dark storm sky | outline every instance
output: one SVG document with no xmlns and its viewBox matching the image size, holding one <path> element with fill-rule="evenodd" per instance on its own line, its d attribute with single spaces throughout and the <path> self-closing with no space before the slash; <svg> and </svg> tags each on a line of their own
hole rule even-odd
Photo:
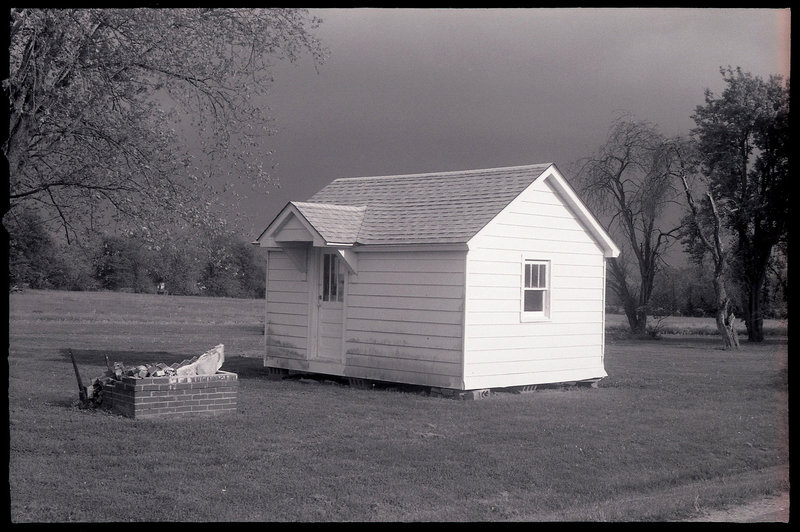
<svg viewBox="0 0 800 532">
<path fill-rule="evenodd" d="M 690 117 L 707 87 L 718 94 L 724 85 L 718 68 L 731 65 L 765 78 L 771 74 L 789 75 L 789 11 L 772 9 L 555 9 L 371 9 L 311 10 L 324 21 L 316 33 L 331 55 L 316 71 L 310 58 L 277 67 L 268 103 L 277 133 L 268 139 L 273 174 L 280 186 L 266 195 L 249 193 L 242 207 L 251 219 L 253 239 L 289 200 L 303 200 L 337 177 L 415 173 L 555 162 L 569 179 L 572 162 L 590 154 L 603 142 L 614 116 L 621 111 L 658 124 L 664 134 L 687 134 L 693 123 Z"/>
</svg>

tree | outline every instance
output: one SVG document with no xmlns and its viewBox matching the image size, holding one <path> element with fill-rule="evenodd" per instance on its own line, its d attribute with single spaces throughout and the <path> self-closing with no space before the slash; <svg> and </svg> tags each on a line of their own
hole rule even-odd
<svg viewBox="0 0 800 532">
<path fill-rule="evenodd" d="M 117 290 L 124 289 L 136 292 L 152 292 L 155 282 L 153 278 L 155 274 L 152 267 L 153 263 L 152 251 L 148 248 L 147 244 L 140 239 L 133 237 L 106 235 L 101 239 L 97 256 L 94 261 L 94 275 L 101 287 L 110 290 Z"/>
<path fill-rule="evenodd" d="M 719 208 L 720 222 L 732 231 L 735 238 L 732 273 L 741 286 L 743 312 L 749 341 L 763 341 L 763 290 L 773 249 L 786 234 L 788 221 L 789 171 L 789 80 L 784 83 L 781 76 L 770 76 L 768 81 L 729 67 L 721 70 L 726 87 L 718 98 L 709 90 L 705 90 L 705 105 L 697 107 L 692 117 L 697 127 L 691 131 L 703 157 L 702 172 L 708 177 L 710 190 Z"/>
<path fill-rule="evenodd" d="M 53 239 L 44 227 L 44 222 L 35 213 L 22 211 L 9 218 L 7 225 L 9 236 L 8 261 L 9 273 L 9 287 L 26 285 L 35 289 L 60 287 L 60 272 L 63 267 Z"/>
<path fill-rule="evenodd" d="M 618 258 L 609 262 L 609 285 L 621 301 L 632 332 L 638 335 L 646 334 L 648 306 L 653 289 L 654 278 L 663 256 L 678 228 L 674 227 L 667 228 L 663 215 L 667 205 L 675 199 L 676 191 L 664 153 L 668 142 L 651 124 L 624 115 L 615 120 L 606 143 L 594 155 L 582 160 L 577 175 L 580 183 L 579 188 L 588 205 L 600 215 L 609 231 L 621 246 L 622 252 Z"/>
<path fill-rule="evenodd" d="M 703 200 L 699 205 L 694 196 L 694 192 L 689 182 L 691 178 L 697 175 L 696 146 L 690 141 L 686 142 L 676 141 L 667 153 L 677 161 L 675 174 L 681 182 L 686 199 L 688 212 L 684 219 L 683 230 L 684 242 L 695 262 L 701 264 L 706 255 L 710 256 L 713 264 L 713 283 L 715 298 L 715 318 L 718 331 L 723 341 L 723 349 L 739 349 L 738 335 L 735 328 L 735 319 L 726 287 L 726 271 L 728 267 L 728 251 L 726 241 L 730 240 L 725 235 L 720 213 L 711 191 L 706 189 Z"/>
<path fill-rule="evenodd" d="M 703 264 L 692 261 L 688 265 L 679 267 L 665 266 L 656 274 L 653 293 L 651 297 L 651 306 L 663 308 L 671 314 L 678 315 L 701 317 L 708 315 L 714 315 L 716 309 L 715 302 L 716 298 L 713 289 L 712 275 Z"/>
<path fill-rule="evenodd" d="M 263 297 L 265 290 L 264 284 L 265 280 L 263 261 L 258 260 L 255 248 L 250 244 L 242 241 L 234 234 L 230 233 L 217 236 L 209 240 L 207 244 L 203 246 L 205 261 L 198 280 L 207 295 L 216 296 L 239 297 Z"/>
<path fill-rule="evenodd" d="M 773 250 L 773 255 L 769 265 L 769 273 L 768 280 L 772 287 L 771 291 L 774 297 L 773 306 L 778 308 L 772 308 L 772 314 L 779 317 L 786 315 L 788 302 L 788 235 L 785 235 L 783 239 L 777 244 Z"/>
<path fill-rule="evenodd" d="M 176 234 L 166 234 L 154 248 L 154 266 L 157 282 L 165 282 L 167 293 L 177 295 L 198 295 L 198 282 L 202 262 L 201 251 L 197 244 L 201 236 L 190 235 L 189 231 L 182 231 Z"/>
<path fill-rule="evenodd" d="M 212 224 L 213 180 L 245 180 L 259 187 L 270 182 L 263 159 L 269 154 L 262 142 L 270 129 L 264 101 L 274 60 L 294 60 L 307 51 L 319 62 L 324 57 L 322 48 L 311 32 L 320 21 L 297 9 L 136 9 L 12 9 L 10 17 L 9 75 L 2 86 L 9 99 L 10 123 L 3 151 L 9 162 L 9 210 L 37 207 L 56 217 L 68 242 L 82 228 L 94 229 L 114 221 L 127 229 L 147 234 L 170 222 Z"/>
</svg>

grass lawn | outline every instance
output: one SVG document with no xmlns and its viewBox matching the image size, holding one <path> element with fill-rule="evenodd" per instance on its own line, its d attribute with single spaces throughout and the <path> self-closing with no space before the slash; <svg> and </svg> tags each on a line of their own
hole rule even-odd
<svg viewBox="0 0 800 532">
<path fill-rule="evenodd" d="M 191 521 L 473 521 L 526 520 L 660 521 L 690 518 L 700 510 L 740 503 L 789 487 L 787 338 L 775 337 L 732 353 L 720 350 L 714 336 L 671 336 L 649 341 L 608 341 L 605 364 L 609 375 L 598 387 L 540 391 L 523 394 L 497 393 L 481 401 L 461 401 L 431 397 L 413 388 L 383 387 L 356 389 L 327 380 L 269 378 L 259 366 L 262 342 L 263 305 L 262 301 L 132 294 L 29 291 L 10 295 L 9 373 L 10 513 L 12 522 Z M 225 369 L 239 374 L 238 414 L 224 417 L 165 420 L 133 420 L 103 412 L 76 408 L 77 386 L 66 348 L 72 348 L 84 379 L 102 374 L 105 356 L 124 363 L 175 362 L 225 343 Z"/>
</svg>

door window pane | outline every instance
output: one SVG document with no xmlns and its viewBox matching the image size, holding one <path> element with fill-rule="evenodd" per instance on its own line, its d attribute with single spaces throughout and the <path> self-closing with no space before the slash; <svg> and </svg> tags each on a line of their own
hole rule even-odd
<svg viewBox="0 0 800 532">
<path fill-rule="evenodd" d="M 330 285 L 331 255 L 325 253 L 323 256 L 322 289 L 322 301 L 330 301 Z"/>
<path fill-rule="evenodd" d="M 344 271 L 338 256 L 326 253 L 323 256 L 322 287 L 322 301 L 343 301 L 344 289 Z"/>
</svg>

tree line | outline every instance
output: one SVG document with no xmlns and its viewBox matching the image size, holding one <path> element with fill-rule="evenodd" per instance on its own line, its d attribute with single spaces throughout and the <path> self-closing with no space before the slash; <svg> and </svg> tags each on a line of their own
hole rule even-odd
<svg viewBox="0 0 800 532">
<path fill-rule="evenodd" d="M 674 265 L 666 264 L 659 268 L 654 277 L 654 285 L 648 307 L 650 316 L 716 317 L 717 308 L 716 296 L 713 284 L 713 270 L 701 264 L 690 262 L 684 265 Z M 782 280 L 776 273 L 770 272 L 763 288 L 763 303 L 762 312 L 765 319 L 786 319 L 788 315 L 788 304 Z M 607 312 L 624 315 L 624 303 L 615 291 L 611 290 L 607 292 L 606 307 Z M 738 286 L 732 282 L 728 293 L 735 306 L 741 298 Z M 657 335 L 658 327 L 648 322 L 646 334 Z"/>
<path fill-rule="evenodd" d="M 259 251 L 233 231 L 220 231 L 210 234 L 199 231 L 166 233 L 160 239 L 150 240 L 134 235 L 119 235 L 99 233 L 82 240 L 82 244 L 67 244 L 52 235 L 39 215 L 32 211 L 21 211 L 7 220 L 6 227 L 9 233 L 8 263 L 9 271 L 9 289 L 105 290 L 144 293 L 165 293 L 177 295 L 199 295 L 250 298 L 264 297 L 265 264 Z"/>
</svg>

